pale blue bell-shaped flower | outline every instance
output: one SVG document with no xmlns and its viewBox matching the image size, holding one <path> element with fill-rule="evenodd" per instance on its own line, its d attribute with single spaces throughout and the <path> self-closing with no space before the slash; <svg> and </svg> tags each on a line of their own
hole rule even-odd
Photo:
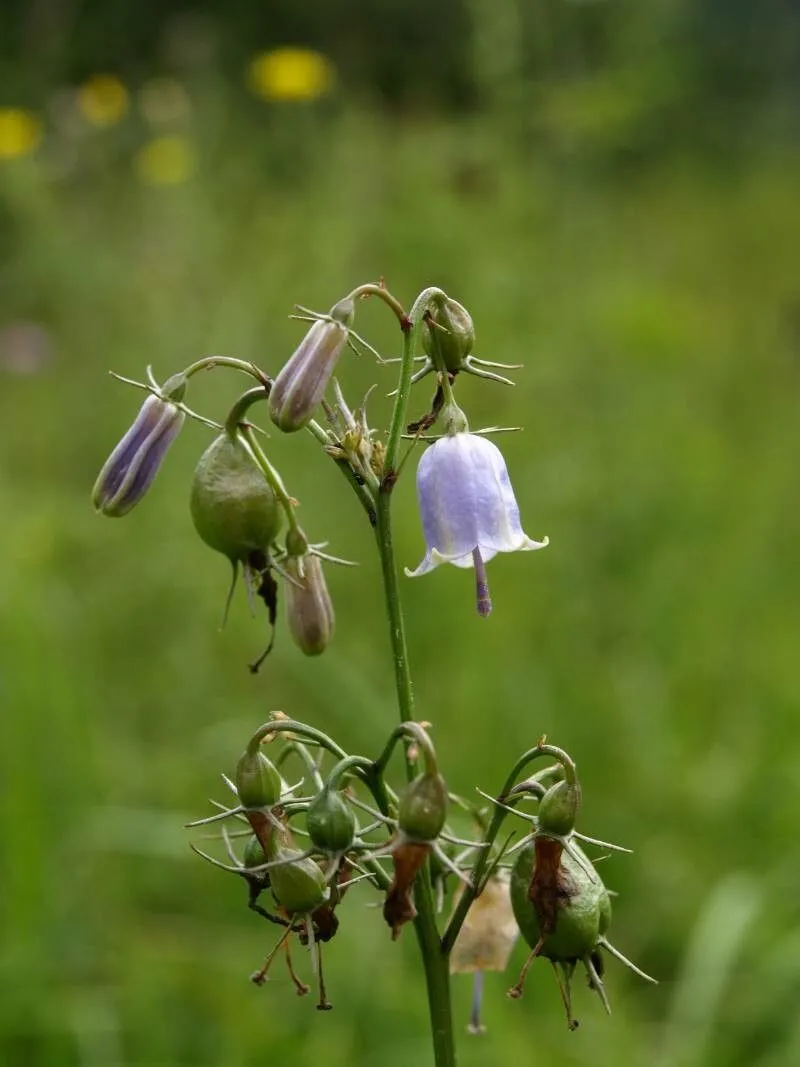
<svg viewBox="0 0 800 1067">
<path fill-rule="evenodd" d="M 427 549 L 424 559 L 414 571 L 406 570 L 407 576 L 414 577 L 427 573 L 442 563 L 450 563 L 463 568 L 474 567 L 476 572 L 477 604 L 479 613 L 487 616 L 492 609 L 484 565 L 499 552 L 530 551 L 545 547 L 549 540 L 534 541 L 522 529 L 519 510 L 502 453 L 490 440 L 464 431 L 440 438 L 422 455 L 417 472 L 417 493 Z"/>
</svg>

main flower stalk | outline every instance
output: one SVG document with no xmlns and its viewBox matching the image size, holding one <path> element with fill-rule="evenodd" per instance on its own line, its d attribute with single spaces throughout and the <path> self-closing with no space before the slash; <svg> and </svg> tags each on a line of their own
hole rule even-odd
<svg viewBox="0 0 800 1067">
<path fill-rule="evenodd" d="M 426 866 L 417 879 L 415 889 L 415 904 L 417 911 L 414 927 L 425 972 L 435 1067 L 455 1067 L 456 1059 L 453 1033 L 448 956 L 443 953 L 435 918 L 434 905 L 429 873 Z M 398 571 L 394 553 L 390 513 L 391 491 L 385 487 L 380 490 L 377 506 L 376 541 L 380 559 L 394 670 L 396 691 L 400 722 L 414 720 L 414 699 L 408 655 L 404 620 L 399 592 Z"/>
<path fill-rule="evenodd" d="M 416 300 L 404 330 L 400 380 L 386 451 L 386 473 L 377 495 L 375 535 L 380 561 L 393 664 L 400 723 L 414 721 L 414 697 L 393 540 L 391 505 L 399 443 L 404 428 L 415 345 L 423 315 L 430 295 L 440 290 L 426 290 Z M 456 1067 L 456 1056 L 453 1029 L 448 955 L 444 953 L 436 922 L 429 870 L 427 864 L 416 881 L 414 902 L 417 910 L 414 927 L 425 972 L 435 1067 Z M 412 768 L 407 765 L 410 779 Z"/>
</svg>

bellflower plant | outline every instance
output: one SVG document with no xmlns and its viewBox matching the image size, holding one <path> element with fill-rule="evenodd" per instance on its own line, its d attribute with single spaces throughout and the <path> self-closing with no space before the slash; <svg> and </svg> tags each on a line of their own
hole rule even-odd
<svg viewBox="0 0 800 1067">
<path fill-rule="evenodd" d="M 274 379 L 263 369 L 233 356 L 200 359 L 159 387 L 152 379 L 139 417 L 102 468 L 92 496 L 97 509 L 108 515 L 124 515 L 142 499 L 187 415 L 217 433 L 197 463 L 189 495 L 192 521 L 202 541 L 229 559 L 233 574 L 228 603 L 241 567 L 250 599 L 262 599 L 275 626 L 279 595 L 286 598 L 288 631 L 302 654 L 329 654 L 335 612 L 319 560 L 342 563 L 310 543 L 296 520 L 297 499 L 287 491 L 275 459 L 299 429 L 316 439 L 322 457 L 342 474 L 372 529 L 379 560 L 399 722 L 376 753 L 349 753 L 323 730 L 277 711 L 251 735 L 228 783 L 235 799 L 191 826 L 220 828 L 213 854 L 191 845 L 200 856 L 245 882 L 249 910 L 281 932 L 252 981 L 261 986 L 276 957 L 285 953 L 290 981 L 301 995 L 310 991 L 291 963 L 292 947 L 306 951 L 321 1010 L 330 1009 L 320 954 L 344 925 L 350 893 L 370 891 L 383 899 L 382 915 L 394 940 L 412 922 L 424 973 L 435 1067 L 456 1067 L 449 974 L 474 971 L 476 982 L 471 1033 L 483 1030 L 477 1011 L 485 973 L 505 967 L 518 930 L 532 950 L 511 995 L 519 997 L 530 961 L 542 955 L 555 967 L 571 1030 L 575 1027 L 569 983 L 579 962 L 606 1007 L 602 954 L 613 956 L 646 979 L 609 941 L 610 898 L 585 849 L 621 850 L 575 830 L 581 794 L 573 759 L 541 738 L 522 753 L 487 810 L 449 791 L 427 728 L 417 717 L 394 541 L 392 506 L 396 484 L 423 441 L 430 441 L 417 466 L 417 492 L 426 544 L 424 560 L 410 575 L 419 577 L 443 563 L 474 569 L 479 614 L 492 611 L 485 566 L 499 552 L 533 551 L 548 544 L 525 535 L 503 455 L 484 430 L 471 433 L 453 390 L 466 374 L 506 382 L 471 355 L 475 329 L 468 311 L 438 288 L 423 289 L 408 312 L 383 284 L 366 283 L 346 294 L 327 315 L 303 312 L 313 325 Z M 366 398 L 354 405 L 332 373 L 344 348 L 355 336 L 352 326 L 359 302 L 377 298 L 395 315 L 403 346 L 389 427 L 370 426 Z M 197 373 L 222 369 L 247 375 L 251 383 L 220 423 L 191 412 L 182 402 L 187 382 Z M 429 412 L 407 423 L 412 383 L 434 373 L 438 384 Z M 268 440 L 268 456 L 251 415 L 262 404 L 281 433 Z M 509 814 L 528 820 L 532 831 L 514 846 L 500 833 Z M 555 762 L 526 778 L 529 764 L 543 757 Z M 404 782 L 391 782 L 390 767 L 399 756 Z M 413 374 L 420 340 L 425 353 L 423 371 Z M 438 421 L 443 435 L 427 436 Z"/>
</svg>

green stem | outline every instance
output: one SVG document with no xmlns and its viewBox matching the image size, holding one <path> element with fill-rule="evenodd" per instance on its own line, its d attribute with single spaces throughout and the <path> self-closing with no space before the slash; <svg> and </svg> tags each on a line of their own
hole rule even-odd
<svg viewBox="0 0 800 1067">
<path fill-rule="evenodd" d="M 238 430 L 239 441 L 244 444 L 252 458 L 264 475 L 285 514 L 290 531 L 298 531 L 299 527 L 295 513 L 295 502 L 286 489 L 278 472 L 266 456 L 257 439 L 253 428 L 247 424 L 240 424 Z"/>
<path fill-rule="evenodd" d="M 250 375 L 263 383 L 264 379 L 263 373 L 251 362 L 232 357 L 222 356 L 211 356 L 201 358 L 184 369 L 183 374 L 188 378 L 201 371 L 210 370 L 220 367 L 225 367 L 238 370 Z"/>
<path fill-rule="evenodd" d="M 415 884 L 415 904 L 417 911 L 414 927 L 425 972 L 435 1067 L 456 1067 L 456 1058 L 453 1032 L 448 957 L 443 953 L 436 923 L 429 868 L 427 864 L 417 877 Z M 384 483 L 378 495 L 376 514 L 376 540 L 380 558 L 393 661 L 396 692 L 401 723 L 414 720 L 414 698 L 409 663 L 405 627 L 400 598 L 397 566 L 394 552 L 390 512 L 392 483 Z M 406 350 L 413 353 L 413 347 L 406 346 Z M 407 765 L 409 776 L 412 769 Z"/>
<path fill-rule="evenodd" d="M 393 311 L 402 327 L 406 320 L 404 309 L 400 303 L 382 284 L 366 283 L 357 287 L 349 293 L 349 298 L 353 300 L 362 299 L 372 296 L 378 297 Z"/>
<path fill-rule="evenodd" d="M 441 289 L 434 287 L 427 288 L 417 297 L 403 326 L 403 346 L 401 360 L 401 369 L 386 447 L 385 462 L 385 471 L 390 478 L 395 473 L 399 445 L 405 430 L 407 408 L 410 392 L 414 353 L 419 332 L 424 315 L 435 296 L 446 296 Z"/>
</svg>

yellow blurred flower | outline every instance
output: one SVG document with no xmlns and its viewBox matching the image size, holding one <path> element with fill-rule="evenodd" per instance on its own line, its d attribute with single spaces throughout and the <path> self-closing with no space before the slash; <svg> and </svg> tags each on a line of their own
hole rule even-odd
<svg viewBox="0 0 800 1067">
<path fill-rule="evenodd" d="M 38 117 L 27 110 L 15 108 L 0 108 L 0 159 L 13 159 L 26 155 L 35 150 L 41 140 L 42 130 L 42 124 Z"/>
<path fill-rule="evenodd" d="M 196 154 L 190 141 L 182 136 L 162 136 L 147 141 L 140 149 L 135 158 L 135 167 L 139 177 L 143 183 L 158 186 L 177 185 L 189 180 L 196 168 Z"/>
<path fill-rule="evenodd" d="M 250 63 L 247 74 L 247 80 L 253 92 L 264 99 L 272 101 L 312 101 L 326 94 L 331 88 L 335 79 L 335 71 L 332 63 L 327 57 L 313 50 L 298 48 L 282 48 L 258 54 Z"/>
<path fill-rule="evenodd" d="M 78 107 L 84 118 L 94 126 L 105 127 L 118 123 L 126 114 L 129 104 L 129 92 L 119 78 L 112 75 L 99 74 L 91 77 L 78 89 L 77 96 Z"/>
</svg>

